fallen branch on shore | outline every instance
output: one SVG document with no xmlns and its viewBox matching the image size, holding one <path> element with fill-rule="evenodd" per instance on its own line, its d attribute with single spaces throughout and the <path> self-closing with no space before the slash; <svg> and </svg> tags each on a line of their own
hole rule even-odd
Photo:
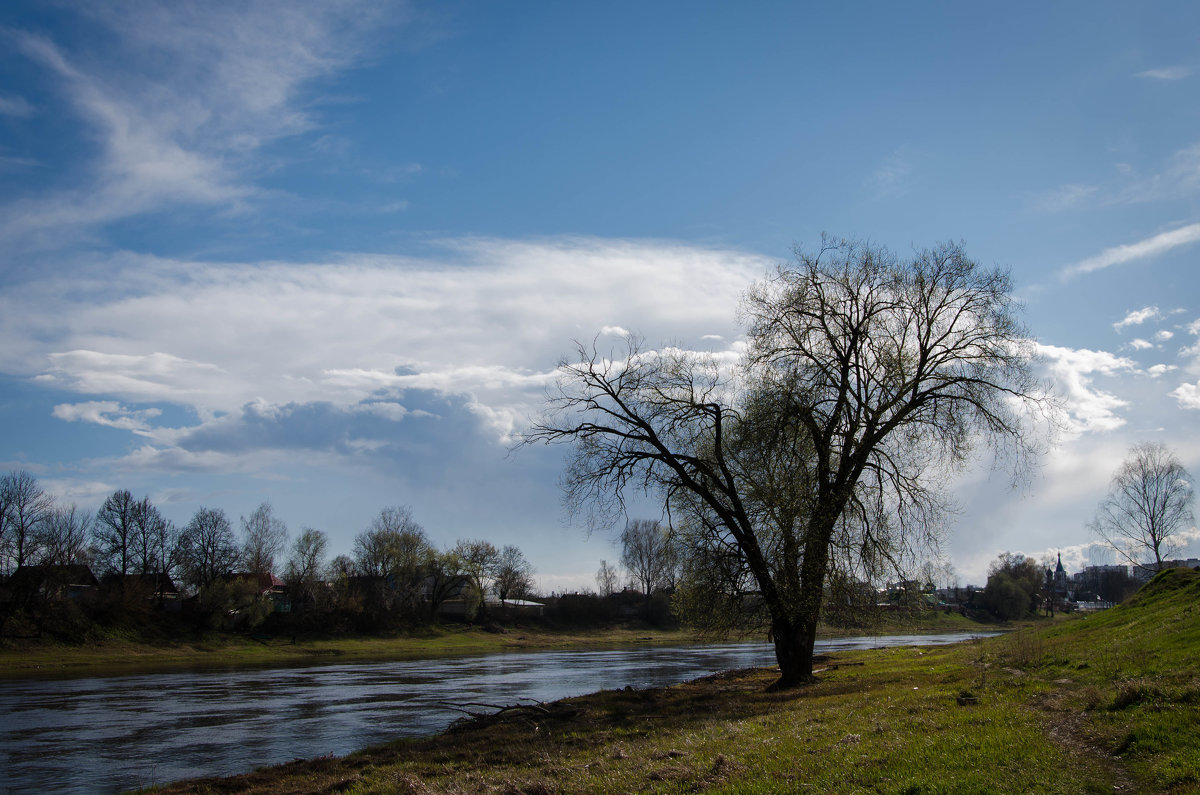
<svg viewBox="0 0 1200 795">
<path fill-rule="evenodd" d="M 464 716 L 454 721 L 448 730 L 454 733 L 469 729 L 485 727 L 515 719 L 536 725 L 538 718 L 553 718 L 562 719 L 572 717 L 577 714 L 577 710 L 557 702 L 549 704 L 537 701 L 504 705 L 482 702 L 437 702 L 440 707 L 464 713 Z M 478 711 L 478 708 L 485 708 L 490 711 Z"/>
</svg>

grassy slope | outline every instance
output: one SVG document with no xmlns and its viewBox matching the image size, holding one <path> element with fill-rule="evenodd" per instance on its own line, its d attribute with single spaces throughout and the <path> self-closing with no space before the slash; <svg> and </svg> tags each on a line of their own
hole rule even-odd
<svg viewBox="0 0 1200 795">
<path fill-rule="evenodd" d="M 1083 714 L 1089 718 L 1083 728 L 1085 740 L 1118 756 L 1138 781 L 1158 792 L 1173 787 L 1200 792 L 1200 572 L 1178 569 L 1165 571 L 1119 608 L 1036 633 L 1019 633 L 1006 639 L 1005 653 L 1018 665 L 1045 680 L 1071 684 L 1047 695 L 1046 708 L 1064 715 Z"/>
<path fill-rule="evenodd" d="M 608 691 L 550 705 L 547 711 L 516 710 L 431 738 L 400 741 L 347 757 L 294 763 L 227 780 L 186 782 L 171 791 L 356 792 L 907 792 L 1193 792 L 1200 785 L 1200 572 L 1174 571 L 1162 575 L 1129 604 L 1105 613 L 953 647 L 892 649 L 835 655 L 811 686 L 787 693 L 766 693 L 770 671 L 742 672 L 651 691 Z"/>
</svg>

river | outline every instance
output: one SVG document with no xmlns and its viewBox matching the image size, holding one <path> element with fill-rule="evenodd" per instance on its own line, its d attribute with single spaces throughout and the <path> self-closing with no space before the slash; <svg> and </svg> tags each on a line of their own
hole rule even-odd
<svg viewBox="0 0 1200 795">
<path fill-rule="evenodd" d="M 664 686 L 722 670 L 774 665 L 773 648 L 766 643 L 730 643 L 671 647 L 649 646 L 605 650 L 498 653 L 479 656 L 273 668 L 186 671 L 93 678 L 9 680 L 0 686 L 0 787 L 9 792 L 111 792 L 192 777 L 235 774 L 266 765 L 327 754 L 340 755 L 393 738 L 439 732 L 461 714 L 446 705 L 473 702 L 508 704 L 527 699 L 545 701 L 612 688 Z M 818 651 L 956 642 L 973 636 L 956 633 L 940 635 L 895 635 L 818 641 Z"/>
</svg>

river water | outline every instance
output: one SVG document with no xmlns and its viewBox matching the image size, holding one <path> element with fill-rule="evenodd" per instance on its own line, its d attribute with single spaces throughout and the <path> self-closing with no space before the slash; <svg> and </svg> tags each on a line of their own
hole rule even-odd
<svg viewBox="0 0 1200 795">
<path fill-rule="evenodd" d="M 340 755 L 393 738 L 439 732 L 461 714 L 446 705 L 473 702 L 501 705 L 528 699 L 545 701 L 612 688 L 664 686 L 723 670 L 775 664 L 772 646 L 764 643 L 732 643 L 670 647 L 654 646 L 588 651 L 545 651 L 386 662 L 363 662 L 279 668 L 187 671 L 97 678 L 11 680 L 0 682 L 0 789 L 9 792 L 111 792 L 192 777 L 235 774 L 266 765 L 327 754 Z M 940 635 L 899 635 L 818 641 L 818 651 L 955 642 L 974 636 L 957 633 Z"/>
</svg>

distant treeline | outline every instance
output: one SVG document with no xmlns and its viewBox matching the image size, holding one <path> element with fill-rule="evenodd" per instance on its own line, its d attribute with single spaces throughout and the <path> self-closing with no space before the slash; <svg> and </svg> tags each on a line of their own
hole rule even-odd
<svg viewBox="0 0 1200 795">
<path fill-rule="evenodd" d="M 266 502 L 238 522 L 238 531 L 222 509 L 203 506 L 181 527 L 166 519 L 148 497 L 137 498 L 128 490 L 115 490 L 94 513 L 56 500 L 26 471 L 11 471 L 0 478 L 0 632 L 47 632 L 78 634 L 81 624 L 114 623 L 152 613 L 172 615 L 174 623 L 213 627 L 255 627 L 268 623 L 295 628 L 366 631 L 431 620 L 447 612 L 466 619 L 485 618 L 492 600 L 506 607 L 531 595 L 533 569 L 518 546 L 497 546 L 482 539 L 462 539 L 448 549 L 437 549 L 407 507 L 385 507 L 354 541 L 352 554 L 328 558 L 329 540 L 325 532 L 305 526 L 294 539 Z"/>
</svg>

